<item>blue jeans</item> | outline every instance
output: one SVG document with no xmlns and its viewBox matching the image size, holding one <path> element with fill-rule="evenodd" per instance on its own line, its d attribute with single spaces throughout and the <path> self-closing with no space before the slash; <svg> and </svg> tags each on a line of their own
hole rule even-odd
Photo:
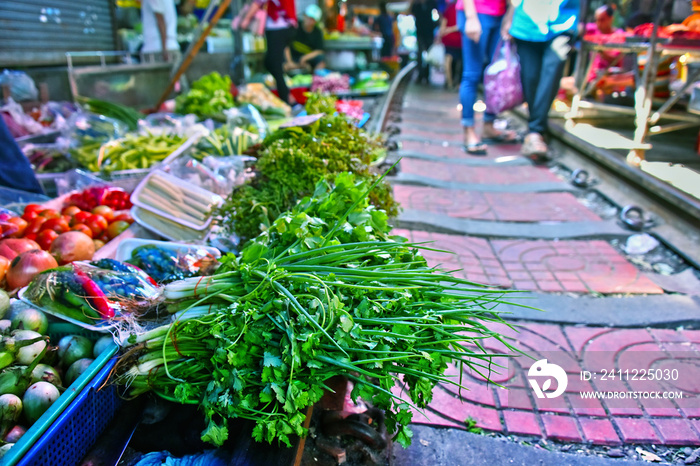
<svg viewBox="0 0 700 466">
<path fill-rule="evenodd" d="M 482 82 L 484 69 L 491 62 L 499 40 L 502 16 L 497 16 L 482 14 L 477 14 L 483 31 L 478 43 L 471 40 L 464 33 L 464 27 L 466 23 L 466 16 L 463 10 L 457 10 L 457 24 L 462 34 L 463 73 L 460 88 L 460 102 L 462 106 L 462 127 L 474 127 L 474 112 L 473 107 L 476 101 L 478 85 Z M 493 122 L 496 115 L 489 113 L 484 113 L 484 122 Z"/>
<path fill-rule="evenodd" d="M 559 89 L 567 54 L 557 49 L 553 45 L 556 38 L 544 42 L 534 42 L 515 39 L 521 66 L 521 78 L 525 100 L 528 106 L 529 116 L 528 126 L 529 132 L 544 134 L 548 128 L 548 114 Z"/>
</svg>

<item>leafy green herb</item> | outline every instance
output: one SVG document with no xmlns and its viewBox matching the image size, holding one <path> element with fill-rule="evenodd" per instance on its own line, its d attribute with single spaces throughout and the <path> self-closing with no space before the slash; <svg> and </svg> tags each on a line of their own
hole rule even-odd
<svg viewBox="0 0 700 466">
<path fill-rule="evenodd" d="M 193 83 L 190 90 L 186 94 L 182 94 L 176 97 L 176 112 L 183 114 L 194 114 L 200 117 L 216 117 L 223 120 L 223 110 L 230 108 L 235 106 L 231 90 L 232 81 L 228 75 L 222 76 L 216 71 L 202 77 Z"/>
<path fill-rule="evenodd" d="M 218 213 L 224 217 L 223 225 L 230 231 L 234 232 L 245 241 L 255 237 L 281 213 L 292 208 L 297 200 L 312 193 L 316 183 L 320 178 L 331 182 L 338 173 L 353 172 L 358 179 L 372 181 L 380 177 L 371 171 L 371 164 L 385 151 L 379 138 L 370 136 L 342 114 L 334 115 L 335 98 L 325 96 L 311 95 L 307 104 L 307 112 L 326 113 L 320 120 L 304 128 L 293 127 L 279 130 L 266 138 L 256 166 L 258 177 L 249 184 L 238 188 L 228 198 Z M 398 204 L 394 201 L 391 187 L 383 182 L 369 195 L 372 204 L 388 213 L 392 217 L 398 214 Z"/>
</svg>

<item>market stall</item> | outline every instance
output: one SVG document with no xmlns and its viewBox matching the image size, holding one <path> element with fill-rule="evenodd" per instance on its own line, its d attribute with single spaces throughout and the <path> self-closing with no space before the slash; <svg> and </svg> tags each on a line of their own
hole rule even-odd
<svg viewBox="0 0 700 466">
<path fill-rule="evenodd" d="M 37 171 L 51 166 L 55 196 L 18 197 L 12 190 L 0 189 L 5 210 L 0 211 L 0 277 L 7 292 L 0 290 L 0 378 L 0 403 L 4 403 L 0 450 L 5 464 L 76 464 L 80 461 L 159 458 L 195 458 L 204 464 L 245 464 L 254 457 L 266 464 L 291 464 L 300 458 L 310 426 L 332 442 L 313 441 L 318 448 L 332 453 L 334 441 L 359 442 L 372 454 L 385 455 L 392 440 L 410 444 L 411 406 L 424 407 L 444 373 L 450 360 L 487 367 L 491 360 L 463 333 L 466 322 L 499 322 L 497 314 L 482 311 L 496 291 L 475 285 L 428 266 L 419 251 L 423 246 L 392 236 L 390 222 L 399 209 L 377 165 L 387 153 L 381 138 L 358 128 L 363 114 L 356 106 L 319 93 L 308 95 L 304 116 L 296 116 L 261 83 L 234 87 L 229 77 L 214 73 L 204 76 L 168 105 L 173 112 L 145 115 L 115 102 L 93 99 L 44 108 L 34 116 L 61 135 L 64 146 L 23 146 Z M 20 114 L 17 129 L 34 130 L 32 114 Z M 409 393 L 395 394 L 391 390 L 399 377 L 411 387 Z M 484 325 L 477 328 L 478 338 L 500 338 Z"/>
<path fill-rule="evenodd" d="M 656 22 L 642 25 L 629 32 L 620 31 L 607 35 L 586 35 L 581 42 L 576 69 L 576 85 L 577 91 L 572 100 L 571 110 L 566 114 L 568 130 L 576 134 L 575 120 L 582 118 L 591 119 L 602 116 L 607 117 L 611 114 L 622 114 L 633 118 L 636 128 L 633 139 L 624 145 L 630 150 L 627 159 L 630 164 L 639 165 L 644 158 L 644 152 L 652 147 L 646 140 L 652 136 L 700 126 L 700 119 L 697 114 L 687 110 L 688 91 L 700 80 L 700 70 L 686 71 L 682 84 L 664 95 L 655 95 L 655 88 L 660 63 L 671 58 L 675 68 L 681 68 L 686 60 L 700 58 L 700 33 L 688 26 L 680 25 L 661 27 L 658 22 L 660 15 L 657 10 Z M 607 73 L 620 65 L 625 56 L 631 56 L 633 65 L 634 107 L 605 104 L 592 100 L 585 100 L 608 75 L 614 83 L 615 76 Z M 616 56 L 609 64 L 609 69 L 604 75 L 590 79 L 595 61 L 612 51 Z M 643 59 L 643 68 L 640 73 L 637 61 Z M 680 108 L 677 104 L 684 100 L 685 106 Z M 670 123 L 661 126 L 662 119 Z M 659 10 L 665 2 L 658 2 Z"/>
</svg>

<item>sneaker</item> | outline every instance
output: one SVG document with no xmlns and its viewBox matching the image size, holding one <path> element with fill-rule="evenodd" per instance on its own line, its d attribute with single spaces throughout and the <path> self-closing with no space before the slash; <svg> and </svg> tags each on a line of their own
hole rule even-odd
<svg viewBox="0 0 700 466">
<path fill-rule="evenodd" d="M 548 151 L 548 147 L 540 133 L 529 133 L 525 138 L 521 150 L 521 154 L 526 157 L 537 159 L 543 159 L 547 157 Z"/>
</svg>

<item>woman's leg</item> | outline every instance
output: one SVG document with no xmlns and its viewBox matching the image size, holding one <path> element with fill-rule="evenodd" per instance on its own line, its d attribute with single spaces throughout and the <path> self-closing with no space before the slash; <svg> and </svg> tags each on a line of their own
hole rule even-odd
<svg viewBox="0 0 700 466">
<path fill-rule="evenodd" d="M 452 73 L 453 59 L 451 54 L 447 53 L 445 55 L 444 67 L 445 81 L 445 85 L 447 89 L 451 89 L 453 85 L 452 78 Z"/>
<path fill-rule="evenodd" d="M 476 133 L 474 129 L 474 104 L 476 100 L 477 91 L 477 87 L 482 75 L 483 60 L 484 60 L 479 43 L 473 41 L 462 32 L 462 65 L 463 63 L 462 79 L 460 87 L 460 103 L 462 106 L 462 118 L 461 122 L 464 129 L 464 142 L 466 146 L 476 152 L 483 152 L 484 149 L 480 138 Z M 463 12 L 459 11 L 458 14 L 462 17 L 463 25 L 465 20 Z"/>
<path fill-rule="evenodd" d="M 522 155 L 539 159 L 547 156 L 548 148 L 543 138 L 541 126 L 538 122 L 539 118 L 537 97 L 541 79 L 549 79 L 543 76 L 543 65 L 544 53 L 550 44 L 525 41 L 516 39 L 521 67 L 521 79 L 525 100 L 528 106 L 529 116 L 528 126 L 529 132 L 525 138 L 521 150 Z"/>
<path fill-rule="evenodd" d="M 289 104 L 289 90 L 285 82 L 283 65 L 285 60 L 284 51 L 291 37 L 290 32 L 292 28 L 280 29 L 266 30 L 267 50 L 264 60 L 264 66 L 275 80 L 277 89 L 280 99 Z"/>
<path fill-rule="evenodd" d="M 570 38 L 567 36 L 559 36 L 544 44 L 540 71 L 540 75 L 532 105 L 529 109 L 530 113 L 529 126 L 531 132 L 536 132 L 544 135 L 548 127 L 548 114 L 554 100 L 558 92 L 563 71 L 567 55 L 570 49 Z"/>
<path fill-rule="evenodd" d="M 481 53 L 485 64 L 484 68 L 491 63 L 500 39 L 500 32 L 502 16 L 497 16 L 482 14 L 478 14 L 482 27 L 482 34 L 480 42 Z M 484 115 L 485 133 L 489 133 L 488 129 L 493 133 L 493 125 L 496 115 L 485 111 Z M 480 82 L 483 81 L 483 70 L 481 76 Z M 485 135 L 491 137 L 491 133 Z"/>
</svg>

